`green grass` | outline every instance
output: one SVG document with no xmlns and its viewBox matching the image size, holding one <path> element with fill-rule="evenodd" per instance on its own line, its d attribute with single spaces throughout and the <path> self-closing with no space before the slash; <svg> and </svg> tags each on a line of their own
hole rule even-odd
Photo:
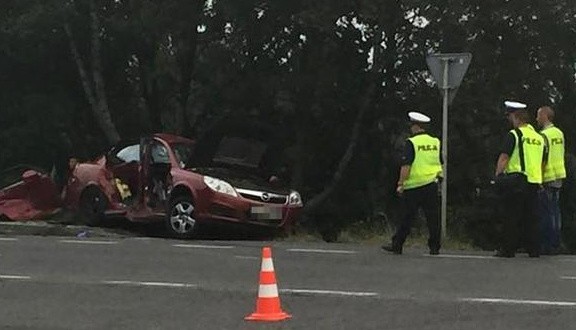
<svg viewBox="0 0 576 330">
<path fill-rule="evenodd" d="M 386 225 L 366 222 L 361 221 L 341 231 L 335 243 L 348 243 L 378 246 L 390 242 L 391 238 L 394 233 L 394 228 Z M 276 239 L 278 240 L 292 242 L 324 242 L 322 235 L 318 232 L 307 230 L 301 227 L 297 227 L 290 235 Z M 480 249 L 474 246 L 467 240 L 450 236 L 442 240 L 442 249 L 458 251 L 479 251 Z M 426 249 L 428 236 L 426 229 L 419 229 L 419 227 L 415 227 L 405 243 L 405 247 Z"/>
</svg>

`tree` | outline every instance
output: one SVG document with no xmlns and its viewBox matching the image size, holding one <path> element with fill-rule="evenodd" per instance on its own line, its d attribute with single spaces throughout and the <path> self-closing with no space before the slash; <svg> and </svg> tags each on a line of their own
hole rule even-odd
<svg viewBox="0 0 576 330">
<path fill-rule="evenodd" d="M 102 26 L 100 17 L 102 8 L 98 0 L 87 0 L 87 14 L 89 18 L 89 45 L 90 53 L 88 61 L 84 59 L 80 52 L 72 30 L 71 23 L 66 22 L 63 27 L 69 41 L 71 54 L 77 68 L 86 97 L 91 107 L 94 116 L 109 143 L 114 144 L 120 140 L 120 136 L 111 116 L 105 83 L 102 53 L 102 40 L 105 35 L 105 28 Z M 83 2 L 76 1 L 66 3 L 78 17 L 78 10 L 82 10 Z M 90 62 L 90 69 L 87 68 L 86 62 Z"/>
</svg>

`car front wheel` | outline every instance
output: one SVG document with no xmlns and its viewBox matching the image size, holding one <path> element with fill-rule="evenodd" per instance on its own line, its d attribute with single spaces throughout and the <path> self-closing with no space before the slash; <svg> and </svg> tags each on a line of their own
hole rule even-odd
<svg viewBox="0 0 576 330">
<path fill-rule="evenodd" d="M 184 196 L 177 197 L 171 202 L 169 211 L 167 215 L 166 224 L 168 230 L 171 235 L 177 238 L 188 238 L 194 235 L 197 230 L 197 221 L 194 216 L 195 207 L 190 197 Z"/>
</svg>

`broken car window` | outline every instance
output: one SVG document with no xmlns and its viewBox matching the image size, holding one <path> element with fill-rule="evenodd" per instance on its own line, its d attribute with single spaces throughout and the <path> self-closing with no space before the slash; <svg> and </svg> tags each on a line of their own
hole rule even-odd
<svg viewBox="0 0 576 330">
<path fill-rule="evenodd" d="M 128 163 L 134 161 L 139 162 L 140 160 L 140 145 L 138 144 L 134 144 L 136 145 L 131 145 L 123 148 L 116 154 L 116 158 Z"/>
<path fill-rule="evenodd" d="M 157 142 L 156 142 L 152 145 L 151 154 L 152 162 L 156 164 L 168 164 L 170 163 L 170 159 L 169 157 L 167 148 L 163 145 Z"/>
</svg>

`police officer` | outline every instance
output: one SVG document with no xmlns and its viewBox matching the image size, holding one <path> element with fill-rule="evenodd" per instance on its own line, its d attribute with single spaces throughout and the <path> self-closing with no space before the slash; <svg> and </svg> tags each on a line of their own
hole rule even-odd
<svg viewBox="0 0 576 330">
<path fill-rule="evenodd" d="M 565 147 L 565 141 L 563 132 L 553 124 L 555 112 L 550 106 L 544 106 L 538 109 L 536 119 L 541 129 L 541 133 L 545 139 L 548 147 L 548 155 L 543 174 L 543 189 L 539 193 L 540 209 L 541 241 L 541 254 L 553 254 L 557 253 L 560 246 L 561 220 L 561 215 L 559 203 L 560 191 L 562 184 L 562 180 L 566 178 L 566 173 L 564 161 Z"/>
<path fill-rule="evenodd" d="M 428 134 L 424 129 L 431 120 L 426 115 L 416 112 L 409 112 L 411 137 L 407 140 L 402 158 L 402 163 L 396 191 L 402 197 L 404 216 L 400 226 L 393 237 L 391 245 L 384 245 L 381 249 L 397 254 L 401 254 L 404 242 L 409 234 L 412 223 L 419 209 L 422 208 L 426 217 L 429 234 L 428 246 L 431 255 L 439 254 L 441 235 L 439 208 L 438 181 L 442 176 L 441 144 L 439 139 Z"/>
<path fill-rule="evenodd" d="M 529 117 L 525 104 L 519 102 L 505 101 L 507 119 L 513 127 L 507 134 L 497 161 L 495 173 L 497 178 L 496 182 L 507 182 L 501 197 L 503 221 L 502 234 L 500 242 L 500 247 L 495 256 L 509 258 L 514 257 L 520 241 L 519 233 L 523 233 L 527 244 L 526 248 L 530 257 L 539 257 L 540 252 L 537 209 L 538 201 L 538 190 L 542 182 L 542 167 L 544 158 L 545 142 L 543 137 L 528 123 Z M 503 180 L 512 178 L 516 180 Z"/>
</svg>

